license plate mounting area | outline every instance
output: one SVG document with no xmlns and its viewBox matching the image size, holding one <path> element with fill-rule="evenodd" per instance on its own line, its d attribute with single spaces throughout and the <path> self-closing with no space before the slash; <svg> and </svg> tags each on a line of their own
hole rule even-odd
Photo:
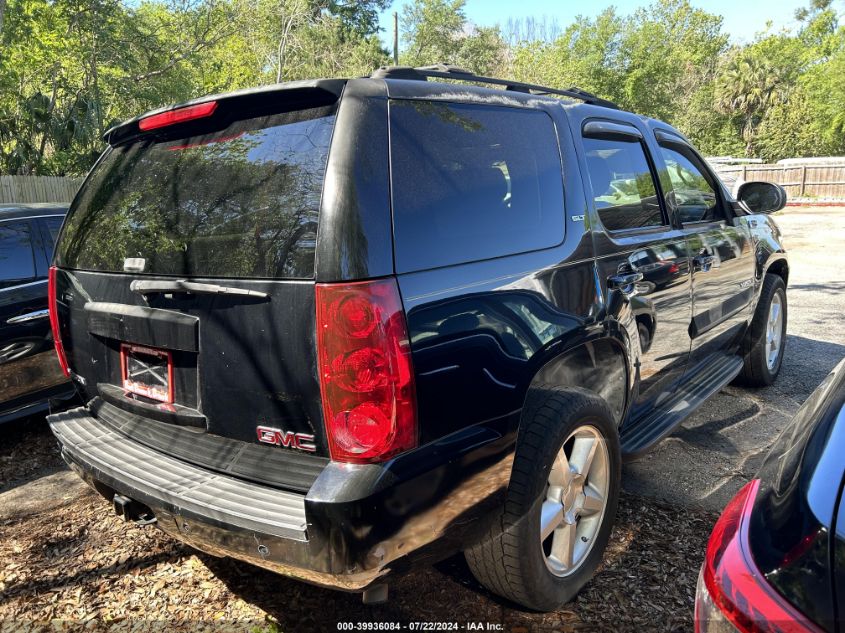
<svg viewBox="0 0 845 633">
<path fill-rule="evenodd" d="M 120 349 L 120 355 L 122 387 L 126 392 L 142 396 L 149 399 L 169 404 L 174 402 L 173 360 L 171 351 L 133 344 L 123 343 Z"/>
</svg>

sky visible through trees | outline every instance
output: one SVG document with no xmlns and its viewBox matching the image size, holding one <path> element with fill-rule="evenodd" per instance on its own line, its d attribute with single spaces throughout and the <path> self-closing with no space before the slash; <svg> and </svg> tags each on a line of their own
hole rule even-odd
<svg viewBox="0 0 845 633">
<path fill-rule="evenodd" d="M 722 17 L 682 0 L 657 0 L 625 12 L 610 7 L 591 17 L 522 16 L 516 3 L 512 18 L 497 26 L 476 26 L 463 0 L 415 0 L 399 5 L 400 64 L 452 63 L 482 73 L 562 87 L 576 85 L 619 103 L 622 107 L 667 120 L 687 134 L 707 154 L 766 158 L 845 154 L 845 26 L 840 25 L 841 0 L 808 0 L 789 25 L 760 33 L 728 34 Z M 152 108 L 212 93 L 300 78 L 360 76 L 392 61 L 378 30 L 380 14 L 391 9 L 391 0 L 30 0 L 0 0 L 0 174 L 84 175 L 103 148 L 102 133 L 115 123 Z"/>
</svg>

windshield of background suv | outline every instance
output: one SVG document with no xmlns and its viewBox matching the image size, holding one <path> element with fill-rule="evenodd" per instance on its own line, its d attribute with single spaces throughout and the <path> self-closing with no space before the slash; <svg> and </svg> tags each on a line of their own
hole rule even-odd
<svg viewBox="0 0 845 633">
<path fill-rule="evenodd" d="M 185 276 L 271 278 L 307 278 L 313 276 L 317 221 L 335 110 L 332 106 L 272 115 L 234 122 L 225 129 L 194 137 L 158 142 L 143 139 L 111 149 L 97 166 L 70 211 L 57 253 L 57 265 L 76 269 L 123 272 L 125 259 L 143 259 L 143 273 Z"/>
</svg>

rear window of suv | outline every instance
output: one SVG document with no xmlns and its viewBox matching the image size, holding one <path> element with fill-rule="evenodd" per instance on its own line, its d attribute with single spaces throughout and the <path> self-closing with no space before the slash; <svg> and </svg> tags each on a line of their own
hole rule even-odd
<svg viewBox="0 0 845 633">
<path fill-rule="evenodd" d="M 461 104 L 418 100 L 392 100 L 390 106 L 391 174 L 396 268 L 399 273 L 476 261 L 556 246 L 563 241 L 564 225 L 562 170 L 555 128 L 551 117 L 543 111 L 499 106 Z"/>
<path fill-rule="evenodd" d="M 143 260 L 143 272 L 164 275 L 243 278 L 313 278 L 318 213 L 335 112 L 334 105 L 237 121 L 221 131 L 185 138 L 162 141 L 142 140 L 112 148 L 96 167 L 70 210 L 56 259 L 60 266 L 78 269 L 123 273 L 126 259 Z"/>
</svg>

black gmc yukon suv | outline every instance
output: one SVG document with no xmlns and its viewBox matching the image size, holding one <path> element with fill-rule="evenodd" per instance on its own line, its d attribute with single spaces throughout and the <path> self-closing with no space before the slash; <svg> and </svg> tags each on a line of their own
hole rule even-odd
<svg viewBox="0 0 845 633">
<path fill-rule="evenodd" d="M 452 67 L 382 69 L 369 78 L 294 82 L 203 99 L 132 119 L 107 133 L 109 147 L 92 170 L 67 215 L 50 273 L 51 316 L 57 353 L 87 405 L 49 418 L 68 463 L 128 519 L 156 526 L 209 553 L 241 559 L 316 584 L 363 592 L 366 601 L 385 598 L 386 576 L 463 551 L 475 576 L 492 591 L 534 610 L 553 609 L 572 598 L 600 562 L 616 512 L 622 459 L 643 454 L 722 386 L 737 378 L 756 386 L 774 381 L 784 356 L 788 267 L 777 226 L 765 215 L 786 203 L 782 188 L 746 182 L 735 200 L 685 138 L 666 123 L 634 115 L 578 89 L 558 90 L 476 76 Z"/>
</svg>

